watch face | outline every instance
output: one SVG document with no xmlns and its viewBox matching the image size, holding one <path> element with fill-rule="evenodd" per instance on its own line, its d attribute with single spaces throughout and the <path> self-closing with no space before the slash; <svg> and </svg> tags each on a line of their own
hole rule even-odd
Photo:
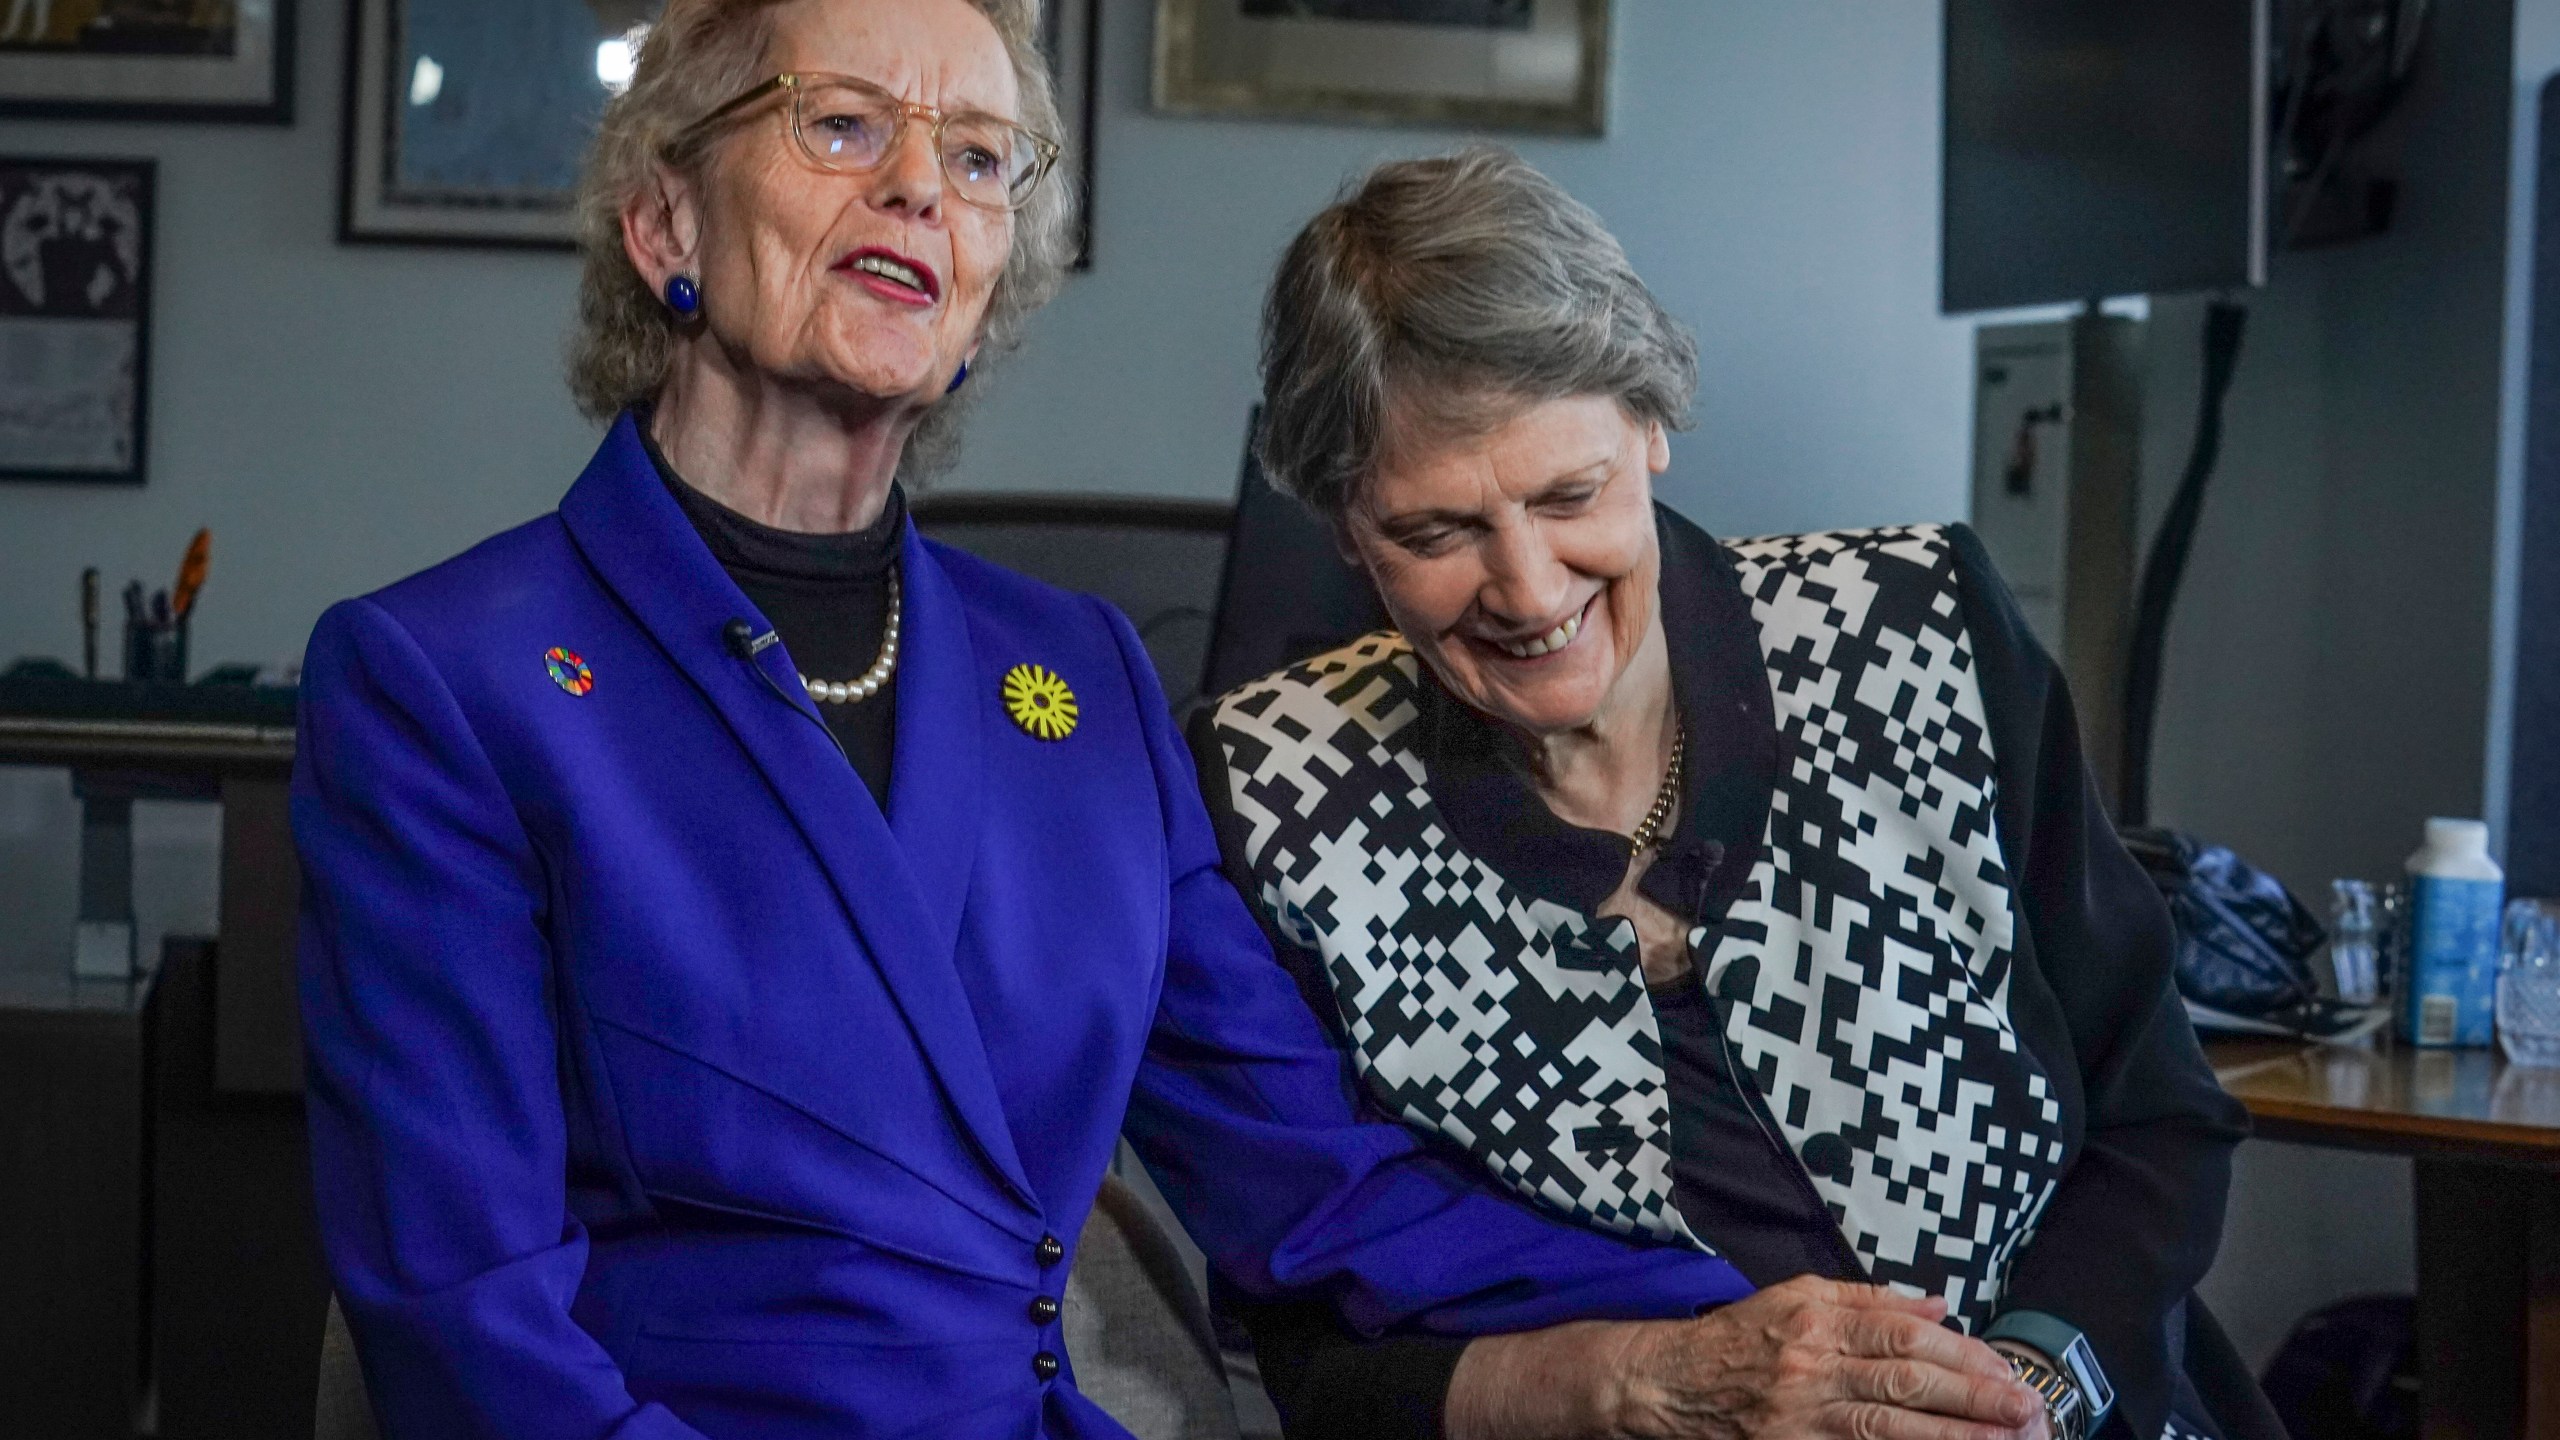
<svg viewBox="0 0 2560 1440">
<path fill-rule="evenodd" d="M 2086 1398 L 2088 1412 L 2093 1415 L 2103 1415 L 2113 1408 L 2114 1398 L 2111 1387 L 2097 1363 L 2093 1352 L 2084 1337 L 2076 1337 L 2060 1359 Z"/>
</svg>

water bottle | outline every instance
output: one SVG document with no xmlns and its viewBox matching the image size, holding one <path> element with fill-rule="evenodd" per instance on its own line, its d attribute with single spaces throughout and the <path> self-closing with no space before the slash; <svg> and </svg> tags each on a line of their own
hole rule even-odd
<svg viewBox="0 0 2560 1440">
<path fill-rule="evenodd" d="M 2487 852 L 2487 826 L 2479 820 L 2434 818 L 2427 821 L 2425 842 L 2406 864 L 2413 889 L 2408 981 L 2401 1020 L 2409 1039 L 2421 1047 L 2486 1046 L 2493 1041 L 2504 876 Z"/>
<path fill-rule="evenodd" d="M 2373 1005 L 2380 997 L 2376 895 L 2371 884 L 2358 878 L 2333 880 L 2331 939 L 2329 953 L 2332 975 L 2340 1000 L 2353 1005 Z"/>
</svg>

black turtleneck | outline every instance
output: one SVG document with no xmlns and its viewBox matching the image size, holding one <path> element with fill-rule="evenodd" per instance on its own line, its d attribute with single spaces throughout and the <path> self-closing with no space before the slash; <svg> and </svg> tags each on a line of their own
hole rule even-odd
<svg viewBox="0 0 2560 1440">
<path fill-rule="evenodd" d="M 722 505 L 685 482 L 642 425 L 641 437 L 665 484 L 719 562 L 776 633 L 799 674 L 812 679 L 852 681 L 868 671 L 878 657 L 886 625 L 890 581 L 903 541 L 907 513 L 901 489 L 894 484 L 880 517 L 861 531 L 831 534 L 797 533 L 763 525 Z M 886 811 L 894 740 L 895 673 L 870 700 L 817 707 L 876 802 Z"/>
</svg>

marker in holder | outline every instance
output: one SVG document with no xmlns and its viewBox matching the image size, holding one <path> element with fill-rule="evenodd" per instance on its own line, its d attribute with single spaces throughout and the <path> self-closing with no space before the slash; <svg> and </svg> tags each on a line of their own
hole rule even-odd
<svg viewBox="0 0 2560 1440">
<path fill-rule="evenodd" d="M 188 620 L 170 616 L 135 616 L 129 612 L 124 629 L 124 674 L 127 681 L 183 684 L 187 676 Z"/>
</svg>

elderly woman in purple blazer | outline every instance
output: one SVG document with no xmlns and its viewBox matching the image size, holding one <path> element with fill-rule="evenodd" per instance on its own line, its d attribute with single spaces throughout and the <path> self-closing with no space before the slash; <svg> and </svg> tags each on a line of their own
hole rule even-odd
<svg viewBox="0 0 2560 1440">
<path fill-rule="evenodd" d="M 660 1440 L 943 1435 L 1107 1438 L 1124 1432 L 1076 1391 L 1058 1310 L 1075 1240 L 1124 1126 L 1224 1277 L 1251 1292 L 1314 1287 L 1358 1330 L 1515 1331 L 1581 1315 L 1680 1316 L 1743 1291 L 1726 1264 L 1554 1223 L 1448 1167 L 1403 1128 L 1358 1117 L 1344 1068 L 1224 877 L 1191 767 L 1132 630 L 1117 613 L 919 539 L 896 480 L 945 452 L 970 366 L 1005 346 L 1058 277 L 1069 189 L 1049 175 L 1057 126 L 1027 0 L 671 0 L 603 124 L 589 178 L 576 392 L 610 432 L 556 511 L 324 617 L 310 645 L 294 811 L 306 878 L 302 965 L 314 1168 L 325 1251 L 387 1436 Z"/>
</svg>

